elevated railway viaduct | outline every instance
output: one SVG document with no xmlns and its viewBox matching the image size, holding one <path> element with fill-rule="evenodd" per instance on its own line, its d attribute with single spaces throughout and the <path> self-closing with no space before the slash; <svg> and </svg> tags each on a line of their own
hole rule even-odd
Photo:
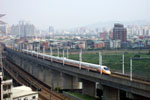
<svg viewBox="0 0 150 100">
<path fill-rule="evenodd" d="M 149 100 L 150 98 L 150 82 L 140 79 L 133 78 L 131 82 L 128 76 L 119 74 L 113 73 L 110 75 L 106 75 L 83 68 L 81 68 L 71 65 L 59 63 L 52 60 L 52 61 L 32 55 L 26 54 L 20 51 L 15 50 L 8 48 L 5 47 L 6 54 L 6 59 L 14 63 L 37 78 L 47 84 L 52 88 L 69 89 L 79 89 L 80 87 L 80 81 L 82 84 L 82 92 L 83 94 L 87 94 L 92 96 L 96 96 L 96 90 L 99 89 L 103 90 L 103 92 L 104 100 L 120 100 L 120 91 L 124 91 L 126 97 L 131 98 L 137 100 Z"/>
</svg>

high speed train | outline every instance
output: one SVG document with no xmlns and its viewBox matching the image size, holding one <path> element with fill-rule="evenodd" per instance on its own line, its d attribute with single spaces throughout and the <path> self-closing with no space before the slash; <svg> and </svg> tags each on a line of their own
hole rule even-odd
<svg viewBox="0 0 150 100">
<path fill-rule="evenodd" d="M 82 62 L 74 60 L 61 57 L 58 57 L 45 54 L 36 52 L 35 51 L 31 51 L 24 49 L 22 51 L 27 54 L 29 54 L 33 56 L 37 56 L 37 57 L 46 59 L 47 60 L 53 61 L 64 64 L 69 65 L 80 68 L 84 68 L 85 69 L 94 71 L 110 75 L 111 73 L 111 72 L 107 66 L 100 65 L 88 63 L 86 62 Z"/>
</svg>

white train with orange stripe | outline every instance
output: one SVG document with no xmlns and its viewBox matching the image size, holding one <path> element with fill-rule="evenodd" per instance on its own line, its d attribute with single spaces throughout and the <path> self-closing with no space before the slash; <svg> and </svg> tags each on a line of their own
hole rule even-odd
<svg viewBox="0 0 150 100">
<path fill-rule="evenodd" d="M 80 69 L 80 67 L 86 69 L 99 72 L 102 73 L 110 75 L 111 73 L 111 72 L 107 66 L 100 65 L 88 63 L 86 62 L 82 62 L 70 59 L 60 57 L 52 56 L 41 53 L 35 52 L 36 51 L 31 51 L 24 49 L 22 51 L 27 54 L 29 54 L 33 56 L 36 56 L 43 59 L 43 58 L 47 60 L 54 61 L 60 63 L 67 64 L 65 65 L 70 65 L 75 67 L 79 67 Z"/>
</svg>

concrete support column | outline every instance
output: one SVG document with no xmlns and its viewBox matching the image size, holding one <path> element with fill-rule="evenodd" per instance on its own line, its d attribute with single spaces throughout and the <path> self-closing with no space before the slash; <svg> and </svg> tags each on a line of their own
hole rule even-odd
<svg viewBox="0 0 150 100">
<path fill-rule="evenodd" d="M 28 61 L 28 64 L 26 60 L 25 67 L 25 71 L 29 72 L 30 71 L 30 67 L 32 64 L 32 62 L 29 63 Z"/>
<path fill-rule="evenodd" d="M 21 66 L 21 58 L 19 57 L 15 60 L 17 60 L 17 65 L 20 66 Z"/>
<path fill-rule="evenodd" d="M 149 98 L 148 98 L 134 94 L 130 93 L 131 92 L 126 92 L 126 97 L 133 100 L 149 100 Z"/>
<path fill-rule="evenodd" d="M 73 89 L 82 89 L 80 87 L 80 83 L 78 77 L 73 77 Z"/>
<path fill-rule="evenodd" d="M 34 65 L 33 67 L 32 65 L 32 70 L 33 76 L 36 76 L 34 77 L 39 78 L 39 70 L 37 66 L 39 65 Z"/>
<path fill-rule="evenodd" d="M 32 73 L 33 71 L 32 67 L 33 65 L 32 64 L 28 64 L 29 68 L 29 71 L 27 71 L 31 74 L 34 74 Z"/>
<path fill-rule="evenodd" d="M 106 86 L 103 86 L 103 98 L 104 96 L 103 100 L 120 100 L 120 90 Z"/>
<path fill-rule="evenodd" d="M 86 80 L 82 80 L 82 83 L 83 87 L 82 92 L 83 94 L 87 94 L 87 95 L 95 97 L 96 95 L 96 84 L 97 83 Z"/>
<path fill-rule="evenodd" d="M 61 86 L 61 89 L 73 89 L 73 76 L 63 73 L 62 72 L 60 77 L 62 82 Z"/>
<path fill-rule="evenodd" d="M 22 58 L 20 65 L 21 69 L 23 64 L 23 60 Z"/>
<path fill-rule="evenodd" d="M 39 64 L 37 68 L 40 70 L 38 70 L 39 72 L 39 78 L 42 82 L 44 79 L 44 70 L 43 66 L 40 65 Z"/>
<path fill-rule="evenodd" d="M 21 62 L 21 69 L 22 67 L 25 71 L 26 67 L 27 62 L 28 63 L 30 63 L 25 60 Z"/>
<path fill-rule="evenodd" d="M 45 69 L 44 73 L 45 71 L 44 76 L 44 82 L 50 86 L 51 86 L 51 80 L 50 82 L 51 78 L 51 69 L 45 68 L 44 71 Z"/>
<path fill-rule="evenodd" d="M 25 69 L 25 61 L 22 61 L 21 66 L 22 69 Z"/>
<path fill-rule="evenodd" d="M 23 60 L 22 58 L 20 67 L 23 68 Z"/>
<path fill-rule="evenodd" d="M 24 64 L 24 70 L 27 72 L 29 72 L 29 65 L 32 65 L 32 62 L 25 61 Z"/>
<path fill-rule="evenodd" d="M 51 70 L 50 82 L 51 82 L 52 89 L 59 88 L 63 87 L 60 85 L 62 85 L 61 81 L 62 83 L 61 74 L 61 73 L 57 71 L 53 70 Z"/>
</svg>

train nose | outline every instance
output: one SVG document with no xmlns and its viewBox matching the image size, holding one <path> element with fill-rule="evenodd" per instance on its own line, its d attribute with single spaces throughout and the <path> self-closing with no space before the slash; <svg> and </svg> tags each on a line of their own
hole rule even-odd
<svg viewBox="0 0 150 100">
<path fill-rule="evenodd" d="M 112 73 L 109 71 L 107 71 L 107 74 L 110 75 Z"/>
<path fill-rule="evenodd" d="M 111 74 L 110 70 L 109 72 L 108 70 L 108 74 Z"/>
</svg>

